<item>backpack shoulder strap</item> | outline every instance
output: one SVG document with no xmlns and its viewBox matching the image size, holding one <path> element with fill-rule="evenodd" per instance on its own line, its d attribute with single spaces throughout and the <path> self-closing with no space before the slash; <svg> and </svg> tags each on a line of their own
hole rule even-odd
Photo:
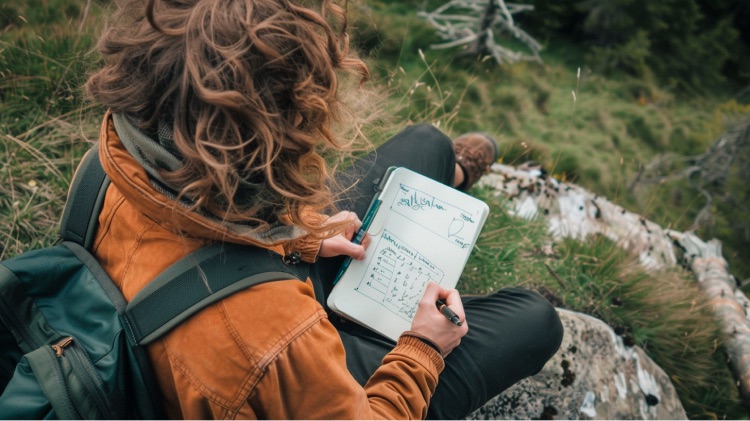
<svg viewBox="0 0 750 421">
<path fill-rule="evenodd" d="M 168 268 L 154 279 L 129 302 L 124 315 L 124 320 L 134 343 L 142 345 L 150 343 L 205 307 L 240 290 L 265 282 L 294 278 L 305 281 L 310 267 L 306 264 L 288 265 L 283 263 L 280 256 L 266 249 L 227 243 L 219 243 L 198 250 L 186 256 Z"/>
<path fill-rule="evenodd" d="M 98 153 L 98 142 L 84 156 L 75 174 L 70 187 L 61 222 L 61 236 L 63 241 L 69 241 L 79 244 L 89 251 L 98 223 L 98 218 L 104 199 L 107 188 L 110 182 L 100 163 Z"/>
<path fill-rule="evenodd" d="M 263 248 L 224 243 L 220 243 L 200 249 L 176 262 L 150 282 L 128 305 L 123 315 L 124 322 L 134 343 L 146 344 L 156 339 L 205 307 L 235 292 L 263 282 L 294 278 L 304 281 L 308 278 L 309 264 L 286 265 L 278 255 Z M 84 156 L 72 181 L 61 223 L 61 240 L 75 243 L 89 250 L 98 224 L 98 218 L 110 181 L 102 167 L 96 143 Z"/>
</svg>

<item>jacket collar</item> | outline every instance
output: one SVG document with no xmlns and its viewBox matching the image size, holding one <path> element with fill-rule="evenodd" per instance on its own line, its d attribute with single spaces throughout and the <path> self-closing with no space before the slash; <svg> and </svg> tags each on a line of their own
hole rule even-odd
<svg viewBox="0 0 750 421">
<path fill-rule="evenodd" d="M 101 125 L 99 154 L 102 165 L 114 186 L 121 192 L 123 196 L 141 212 L 161 225 L 177 233 L 203 239 L 260 246 L 273 249 L 283 255 L 283 249 L 280 245 L 304 234 L 301 229 L 293 226 L 284 226 L 273 228 L 269 232 L 259 236 L 249 228 L 242 225 L 219 221 L 190 210 L 156 190 L 150 183 L 148 174 L 130 154 L 124 146 L 116 132 L 111 112 L 107 112 Z"/>
</svg>

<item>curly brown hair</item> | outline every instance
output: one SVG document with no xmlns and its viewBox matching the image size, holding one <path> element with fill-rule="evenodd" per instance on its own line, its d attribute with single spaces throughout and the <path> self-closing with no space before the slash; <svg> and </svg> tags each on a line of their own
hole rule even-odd
<svg viewBox="0 0 750 421">
<path fill-rule="evenodd" d="M 131 116 L 145 130 L 154 129 L 161 118 L 173 121 L 174 142 L 185 164 L 179 170 L 161 174 L 171 186 L 180 186 L 180 197 L 188 199 L 198 208 L 223 220 L 252 224 L 260 231 L 283 215 L 312 234 L 324 234 L 324 229 L 304 221 L 303 210 L 321 211 L 333 207 L 333 196 L 327 184 L 329 169 L 321 153 L 325 150 L 345 151 L 348 145 L 334 136 L 330 126 L 340 118 L 343 105 L 337 95 L 339 72 L 353 74 L 362 83 L 370 77 L 367 66 L 350 51 L 345 10 L 330 0 L 292 2 L 288 0 L 150 0 L 145 4 L 141 1 L 127 0 L 119 8 L 97 45 L 105 60 L 104 66 L 89 78 L 85 88 L 92 98 L 115 112 Z"/>
</svg>

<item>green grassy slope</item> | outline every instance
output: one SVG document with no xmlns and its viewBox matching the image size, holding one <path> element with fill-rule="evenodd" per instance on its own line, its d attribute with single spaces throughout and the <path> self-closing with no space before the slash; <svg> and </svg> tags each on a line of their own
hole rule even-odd
<svg viewBox="0 0 750 421">
<path fill-rule="evenodd" d="M 427 47 L 436 40 L 433 30 L 415 15 L 421 1 L 351 4 L 353 39 L 373 70 L 372 84 L 384 93 L 380 113 L 388 117 L 382 123 L 364 128 L 376 144 L 408 123 L 430 121 L 452 135 L 471 130 L 489 131 L 500 140 L 503 162 L 514 164 L 532 159 L 541 162 L 557 177 L 571 180 L 659 223 L 681 229 L 688 227 L 699 207 L 700 197 L 686 189 L 676 204 L 672 190 L 632 189 L 628 186 L 641 166 L 666 149 L 689 155 L 703 151 L 724 129 L 722 121 L 729 99 L 724 97 L 681 98 L 650 82 L 624 77 L 604 77 L 588 69 L 574 45 L 550 45 L 544 54 L 545 64 L 527 63 L 504 67 L 446 50 L 434 51 Z M 718 328 L 688 273 L 678 270 L 656 274 L 642 273 L 633 260 L 605 239 L 554 244 L 553 253 L 543 252 L 547 236 L 540 222 L 515 220 L 504 212 L 505 201 L 477 188 L 472 192 L 488 201 L 493 211 L 460 285 L 466 293 L 484 293 L 514 284 L 537 289 L 556 304 L 595 315 L 610 323 L 628 342 L 642 346 L 672 377 L 691 418 L 746 418 L 721 352 Z M 0 260 L 54 241 L 65 193 L 76 164 L 97 132 L 102 110 L 84 100 L 81 87 L 88 71 L 100 61 L 92 50 L 103 12 L 101 3 L 78 0 L 31 0 L 19 5 L 0 4 L 0 247 Z"/>
</svg>

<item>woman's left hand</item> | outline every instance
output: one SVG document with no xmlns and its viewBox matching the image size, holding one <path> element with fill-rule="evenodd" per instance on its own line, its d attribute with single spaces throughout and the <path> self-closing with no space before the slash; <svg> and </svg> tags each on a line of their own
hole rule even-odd
<svg viewBox="0 0 750 421">
<path fill-rule="evenodd" d="M 354 212 L 346 211 L 342 211 L 327 220 L 326 225 L 338 223 L 345 221 L 349 222 L 342 232 L 330 238 L 323 240 L 320 248 L 319 257 L 331 257 L 341 255 L 349 256 L 357 260 L 364 259 L 366 247 L 370 244 L 370 235 L 366 233 L 361 244 L 354 244 L 351 239 L 363 224 Z"/>
</svg>

